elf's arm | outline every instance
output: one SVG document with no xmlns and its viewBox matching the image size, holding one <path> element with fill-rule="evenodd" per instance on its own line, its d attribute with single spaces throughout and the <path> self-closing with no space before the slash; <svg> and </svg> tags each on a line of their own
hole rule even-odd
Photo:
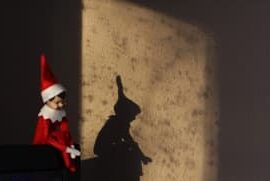
<svg viewBox="0 0 270 181">
<path fill-rule="evenodd" d="M 67 119 L 64 119 L 61 124 L 62 124 L 61 127 L 61 132 L 65 133 L 66 135 L 66 141 L 70 147 L 71 144 L 72 145 L 76 144 L 75 143 L 72 138 L 70 131 L 69 126 Z"/>
<path fill-rule="evenodd" d="M 80 152 L 77 148 L 75 148 L 74 142 L 71 136 L 71 134 L 69 128 L 68 122 L 65 118 L 61 123 L 62 124 L 61 127 L 61 133 L 62 131 L 65 135 L 66 143 L 68 143 L 68 147 L 66 148 L 66 152 L 70 154 L 71 158 L 74 159 L 77 157 L 75 156 L 80 156 L 81 153 Z"/>
</svg>

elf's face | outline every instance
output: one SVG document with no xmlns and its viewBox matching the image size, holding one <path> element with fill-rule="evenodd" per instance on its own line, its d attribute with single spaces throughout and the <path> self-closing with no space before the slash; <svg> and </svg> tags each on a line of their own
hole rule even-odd
<svg viewBox="0 0 270 181">
<path fill-rule="evenodd" d="M 65 100 L 62 98 L 58 96 L 55 96 L 54 98 L 48 101 L 47 102 L 46 104 L 51 108 L 56 110 L 60 110 L 64 108 L 65 104 Z"/>
</svg>

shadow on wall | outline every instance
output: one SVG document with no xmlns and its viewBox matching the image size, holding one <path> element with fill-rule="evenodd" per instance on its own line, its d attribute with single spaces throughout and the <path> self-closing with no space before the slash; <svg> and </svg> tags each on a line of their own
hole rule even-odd
<svg viewBox="0 0 270 181">
<path fill-rule="evenodd" d="M 219 121 L 219 181 L 226 181 L 228 180 L 233 181 L 244 180 L 248 181 L 261 180 L 270 180 L 269 166 L 270 160 L 269 154 L 270 150 L 270 146 L 268 139 L 270 135 L 269 129 L 270 125 L 270 116 L 269 112 L 270 104 L 270 85 L 267 77 L 270 77 L 269 68 L 270 64 L 269 60 L 270 56 L 269 52 L 270 26 L 267 22 L 270 15 L 269 6 L 269 1 L 263 0 L 251 2 L 245 2 L 240 0 L 232 1 L 223 0 L 219 1 L 206 0 L 206 1 L 193 0 L 189 1 L 177 1 L 155 0 L 130 0 L 130 2 L 144 6 L 185 21 L 193 23 L 213 32 L 216 38 L 218 53 L 219 104 L 221 115 Z"/>
<path fill-rule="evenodd" d="M 93 180 L 106 181 L 128 181 L 140 181 L 140 178 L 143 174 L 142 167 L 142 163 L 147 164 L 152 161 L 151 158 L 146 156 L 142 151 L 139 146 L 139 144 L 134 141 L 129 131 L 130 127 L 130 123 L 136 119 L 136 117 L 141 111 L 140 107 L 136 103 L 129 99 L 124 95 L 123 88 L 120 76 L 116 76 L 116 81 L 118 88 L 118 99 L 114 107 L 115 115 L 111 115 L 102 128 L 99 133 L 96 140 L 94 147 L 94 153 L 99 157 L 89 160 L 83 161 L 83 166 L 84 173 L 83 177 Z M 90 176 L 85 174 L 91 174 Z"/>
</svg>

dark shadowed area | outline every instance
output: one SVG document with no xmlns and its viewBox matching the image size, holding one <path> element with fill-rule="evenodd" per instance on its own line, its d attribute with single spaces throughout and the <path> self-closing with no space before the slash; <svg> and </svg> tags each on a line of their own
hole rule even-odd
<svg viewBox="0 0 270 181">
<path fill-rule="evenodd" d="M 78 85 L 79 81 L 80 57 L 80 44 L 81 40 L 80 29 L 81 20 L 80 15 L 80 2 L 70 0 L 64 1 L 60 0 L 54 1 L 49 0 L 43 1 L 25 0 L 27 1 L 5 1 L 1 7 L 1 53 L 2 63 L 0 80 L 2 84 L 1 89 L 1 111 L 0 144 L 27 144 L 31 143 L 37 117 L 39 110 L 42 105 L 40 94 L 40 73 L 39 56 L 41 52 L 46 53 L 48 62 L 51 66 L 55 75 L 68 89 L 68 97 L 69 105 L 67 109 L 71 130 L 76 140 L 78 141 L 78 135 L 79 97 L 80 90 Z"/>
</svg>

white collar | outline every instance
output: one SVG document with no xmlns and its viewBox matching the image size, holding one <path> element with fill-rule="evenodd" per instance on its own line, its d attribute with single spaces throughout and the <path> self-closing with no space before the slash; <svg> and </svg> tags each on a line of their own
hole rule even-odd
<svg viewBox="0 0 270 181">
<path fill-rule="evenodd" d="M 39 116 L 43 116 L 44 119 L 50 119 L 52 123 L 56 122 L 57 121 L 61 122 L 63 117 L 67 116 L 66 115 L 66 112 L 63 110 L 55 110 L 51 108 L 45 104 L 41 109 L 38 115 Z"/>
</svg>

